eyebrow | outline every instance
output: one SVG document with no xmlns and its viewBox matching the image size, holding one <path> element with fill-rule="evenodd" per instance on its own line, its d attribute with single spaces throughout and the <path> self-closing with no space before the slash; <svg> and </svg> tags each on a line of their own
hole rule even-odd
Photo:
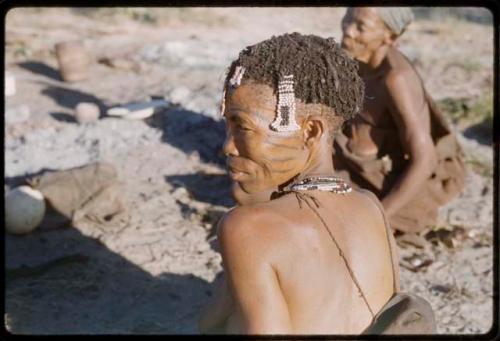
<svg viewBox="0 0 500 341">
<path fill-rule="evenodd" d="M 268 125 L 268 118 L 264 117 L 261 113 L 257 111 L 253 111 L 249 112 L 243 109 L 235 107 L 227 107 L 226 110 L 230 110 L 234 112 L 233 116 L 237 116 L 240 119 L 242 119 L 238 112 L 244 112 L 250 114 L 249 116 L 248 114 L 248 119 L 252 121 L 252 122 L 259 123 L 263 125 Z"/>
<path fill-rule="evenodd" d="M 277 142 L 275 142 L 267 140 L 268 141 L 263 141 L 264 144 L 267 144 L 275 147 L 282 148 L 290 150 L 299 150 L 300 148 L 300 146 L 296 145 L 290 145 Z"/>
<path fill-rule="evenodd" d="M 359 23 L 364 24 L 368 22 L 372 22 L 373 20 L 369 18 L 367 22 L 366 19 L 362 17 L 361 18 L 357 17 L 352 18 L 354 19 L 354 21 Z"/>
<path fill-rule="evenodd" d="M 270 122 L 268 123 L 268 118 L 264 117 L 260 112 L 253 111 L 251 114 L 256 118 L 259 123 L 266 124 L 269 124 Z"/>
</svg>

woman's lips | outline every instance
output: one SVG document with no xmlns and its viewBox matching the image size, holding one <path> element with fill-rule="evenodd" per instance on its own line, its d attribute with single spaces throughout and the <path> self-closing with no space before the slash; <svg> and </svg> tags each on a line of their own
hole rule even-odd
<svg viewBox="0 0 500 341">
<path fill-rule="evenodd" d="M 352 51 L 353 47 L 353 45 L 352 41 L 348 38 L 343 38 L 341 42 L 341 48 L 347 51 L 348 52 Z"/>
<path fill-rule="evenodd" d="M 229 176 L 230 176 L 232 180 L 236 181 L 240 181 L 244 179 L 244 178 L 248 176 L 248 174 L 240 171 L 234 170 L 230 168 L 229 167 L 228 173 L 229 171 Z"/>
<path fill-rule="evenodd" d="M 350 52 L 348 51 L 352 48 L 350 46 L 343 41 L 342 42 L 340 45 L 341 48 L 348 52 Z"/>
<path fill-rule="evenodd" d="M 234 159 L 228 159 L 227 162 L 227 166 L 228 172 L 231 178 L 236 181 L 239 181 L 249 176 L 249 173 L 241 170 L 237 167 L 238 160 Z"/>
</svg>

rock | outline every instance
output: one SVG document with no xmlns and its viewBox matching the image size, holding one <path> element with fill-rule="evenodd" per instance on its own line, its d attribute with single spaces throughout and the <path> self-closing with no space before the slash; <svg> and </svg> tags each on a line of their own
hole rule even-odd
<svg viewBox="0 0 500 341">
<path fill-rule="evenodd" d="M 28 106 L 26 105 L 19 105 L 19 106 L 8 108 L 5 111 L 5 122 L 7 125 L 25 122 L 30 118 L 30 110 Z"/>
<path fill-rule="evenodd" d="M 5 72 L 5 95 L 6 97 L 15 95 L 16 91 L 16 87 L 15 78 L 13 74 L 9 72 Z"/>
<path fill-rule="evenodd" d="M 171 192 L 173 198 L 180 201 L 184 203 L 190 202 L 191 200 L 191 195 L 188 190 L 184 187 L 178 187 Z"/>
<path fill-rule="evenodd" d="M 82 102 L 77 105 L 75 109 L 75 119 L 76 119 L 78 123 L 82 124 L 94 122 L 98 120 L 100 115 L 100 110 L 98 106 L 96 104 L 88 102 Z"/>
<path fill-rule="evenodd" d="M 402 262 L 401 260 L 400 265 L 407 269 L 411 271 L 416 272 L 424 268 L 425 268 L 433 263 L 433 260 L 432 260 L 423 255 L 414 254 L 408 257 L 403 257 Z"/>
</svg>

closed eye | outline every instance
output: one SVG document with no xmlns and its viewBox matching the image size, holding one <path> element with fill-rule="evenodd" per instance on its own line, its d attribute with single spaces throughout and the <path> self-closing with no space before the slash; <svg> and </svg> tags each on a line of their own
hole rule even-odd
<svg viewBox="0 0 500 341">
<path fill-rule="evenodd" d="M 237 129 L 245 131 L 249 131 L 252 129 L 247 128 L 247 127 L 240 124 L 236 124 Z"/>
<path fill-rule="evenodd" d="M 241 118 L 235 115 L 230 116 L 230 120 L 234 126 L 236 128 L 239 130 L 248 131 L 252 130 L 251 129 L 247 127 L 247 126 Z"/>
</svg>

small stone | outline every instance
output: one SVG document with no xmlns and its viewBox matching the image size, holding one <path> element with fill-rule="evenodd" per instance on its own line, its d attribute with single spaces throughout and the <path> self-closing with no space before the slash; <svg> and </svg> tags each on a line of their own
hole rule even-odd
<svg viewBox="0 0 500 341">
<path fill-rule="evenodd" d="M 419 267 L 424 263 L 422 259 L 419 257 L 414 257 L 410 260 L 410 264 L 413 266 L 418 268 Z"/>
<path fill-rule="evenodd" d="M 189 202 L 191 196 L 188 190 L 184 187 L 179 187 L 177 188 L 171 192 L 173 198 L 178 200 L 184 203 L 185 202 Z"/>
<path fill-rule="evenodd" d="M 467 237 L 471 239 L 474 239 L 480 234 L 477 229 L 472 229 L 467 232 Z"/>
<path fill-rule="evenodd" d="M 75 109 L 75 118 L 78 123 L 82 124 L 94 122 L 98 120 L 100 115 L 100 110 L 98 106 L 96 104 L 88 102 L 82 102 L 77 105 Z"/>
<path fill-rule="evenodd" d="M 12 124 L 26 122 L 30 117 L 30 110 L 28 106 L 26 105 L 20 105 L 15 107 L 7 108 L 5 111 L 5 123 L 8 124 Z"/>
<path fill-rule="evenodd" d="M 5 91 L 4 93 L 6 97 L 12 96 L 16 94 L 16 85 L 15 78 L 13 74 L 9 72 L 5 72 Z"/>
</svg>

